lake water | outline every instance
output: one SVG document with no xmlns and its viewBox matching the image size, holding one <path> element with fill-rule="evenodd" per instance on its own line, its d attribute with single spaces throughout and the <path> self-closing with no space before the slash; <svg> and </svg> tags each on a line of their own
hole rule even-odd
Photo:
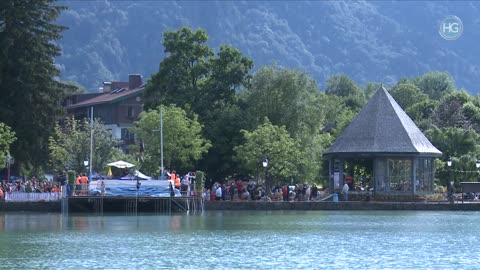
<svg viewBox="0 0 480 270">
<path fill-rule="evenodd" d="M 287 269 L 425 269 L 480 268 L 478 256 L 480 212 L 373 211 L 255 211 L 215 212 L 211 211 L 200 215 L 142 216 L 100 216 L 70 215 L 66 217 L 59 214 L 0 214 L 0 269 Z"/>
</svg>

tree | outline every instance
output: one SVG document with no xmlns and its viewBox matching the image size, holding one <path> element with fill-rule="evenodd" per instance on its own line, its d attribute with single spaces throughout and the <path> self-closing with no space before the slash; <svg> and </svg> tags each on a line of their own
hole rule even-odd
<svg viewBox="0 0 480 270">
<path fill-rule="evenodd" d="M 363 107 L 365 103 L 365 97 L 363 93 L 353 80 L 352 80 L 345 74 L 333 76 L 328 79 L 327 86 L 324 92 L 329 95 L 336 95 L 342 97 L 346 106 L 351 108 L 356 111 Z"/>
<path fill-rule="evenodd" d="M 211 142 L 201 137 L 202 127 L 195 113 L 192 118 L 188 117 L 186 112 L 174 105 L 162 106 L 163 110 L 163 134 L 164 156 L 164 166 L 177 171 L 188 171 L 192 170 L 196 162 L 201 159 L 211 146 Z M 144 142 L 144 157 L 140 167 L 149 175 L 160 174 L 160 136 L 159 132 L 160 122 L 160 107 L 156 110 L 150 110 L 142 112 L 139 116 L 139 120 L 134 123 L 134 127 L 130 130 L 136 135 L 136 138 Z"/>
<path fill-rule="evenodd" d="M 175 31 L 168 31 L 164 33 L 164 41 L 165 53 L 169 54 L 160 64 L 159 72 L 153 75 L 148 82 L 145 91 L 145 109 L 155 109 L 159 104 L 175 104 L 183 109 L 186 104 L 192 105 L 198 101 L 199 92 L 208 74 L 208 58 L 213 56 L 213 52 L 206 44 L 208 37 L 205 31 L 201 29 L 194 31 L 184 26 L 182 29 Z"/>
<path fill-rule="evenodd" d="M 436 147 L 443 152 L 443 160 L 445 161 L 449 159 L 453 159 L 453 171 L 451 175 L 456 184 L 461 181 L 477 179 L 478 175 L 475 164 L 480 154 L 480 145 L 479 143 L 480 135 L 471 129 L 466 130 L 459 128 L 446 127 L 448 128 L 433 128 L 425 132 L 425 134 Z M 448 172 L 443 162 L 442 167 L 437 167 L 436 174 L 446 178 Z"/>
<path fill-rule="evenodd" d="M 364 88 L 363 91 L 366 98 L 366 99 L 370 99 L 375 93 L 382 85 L 382 83 L 374 82 L 368 82 Z"/>
<path fill-rule="evenodd" d="M 355 96 L 360 94 L 360 88 L 345 74 L 341 74 L 343 75 L 337 75 L 333 76 L 328 79 L 327 84 L 325 91 L 326 94 L 332 94 L 343 97 L 351 96 Z"/>
<path fill-rule="evenodd" d="M 421 91 L 417 86 L 411 83 L 399 83 L 390 89 L 390 93 L 397 103 L 401 106 L 403 110 L 407 110 L 408 108 L 416 103 L 422 102 L 427 100 L 428 96 Z"/>
<path fill-rule="evenodd" d="M 37 167 L 45 164 L 48 156 L 48 139 L 54 129 L 54 124 L 62 111 L 61 102 L 63 98 L 62 84 L 55 80 L 59 75 L 59 71 L 55 65 L 54 58 L 60 54 L 60 47 L 53 42 L 61 38 L 61 33 L 66 27 L 53 24 L 64 7 L 54 5 L 55 0 L 5 0 L 0 2 L 0 20 L 3 26 L 0 36 L 0 87 L 2 94 L 0 101 L 0 120 L 12 128 L 18 139 L 12 146 L 12 152 L 16 159 L 16 166 L 23 170 L 29 167 Z"/>
<path fill-rule="evenodd" d="M 416 103 L 407 108 L 405 111 L 421 130 L 426 130 L 432 127 L 433 123 L 432 119 L 435 112 L 440 102 L 429 99 L 428 100 L 421 102 Z"/>
<path fill-rule="evenodd" d="M 225 117 L 240 119 L 240 115 L 236 116 L 232 114 L 236 109 L 234 108 L 237 101 L 236 92 L 243 86 L 248 85 L 250 78 L 249 72 L 253 65 L 253 61 L 242 55 L 238 49 L 223 45 L 215 56 L 212 49 L 207 46 L 208 37 L 205 31 L 201 29 L 194 31 L 185 27 L 176 31 L 164 32 L 164 45 L 167 56 L 160 64 L 160 69 L 147 83 L 145 94 L 145 109 L 155 109 L 160 105 L 168 105 L 173 104 L 186 111 L 190 118 L 194 113 L 205 126 L 202 132 L 205 139 L 215 143 L 215 147 L 211 148 L 206 158 L 202 163 L 209 176 L 219 176 L 219 173 L 226 173 L 231 172 L 234 166 L 228 163 L 232 156 L 233 145 L 223 142 L 235 141 L 234 137 L 238 137 L 240 128 L 233 132 L 225 133 L 220 126 L 214 126 L 219 123 L 227 124 L 229 130 L 238 123 L 224 122 Z"/>
<path fill-rule="evenodd" d="M 246 110 L 252 117 L 257 125 L 262 122 L 266 116 L 273 125 L 281 126 L 285 126 L 292 137 L 304 131 L 304 127 L 309 123 L 315 122 L 315 126 L 321 126 L 323 121 L 317 119 L 324 116 L 320 114 L 309 114 L 308 110 L 316 105 L 313 101 L 318 90 L 316 82 L 312 79 L 302 72 L 269 66 L 260 68 L 254 76 L 250 87 L 241 93 L 242 98 L 248 106 Z"/>
<path fill-rule="evenodd" d="M 248 82 L 248 72 L 254 66 L 251 60 L 243 56 L 237 49 L 222 45 L 219 52 L 215 57 L 212 49 L 207 46 L 208 37 L 205 31 L 201 29 L 193 31 L 189 28 L 185 27 L 175 31 L 164 32 L 164 42 L 165 52 L 169 54 L 160 64 L 159 71 L 148 81 L 145 93 L 145 109 L 154 109 L 161 104 L 174 104 L 184 109 L 191 110 L 199 115 L 200 119 L 204 119 L 207 113 L 219 106 L 225 104 L 232 104 L 236 88 Z"/>
<path fill-rule="evenodd" d="M 210 128 L 204 130 L 205 138 L 211 138 L 212 146 L 205 157 L 200 163 L 200 167 L 206 170 L 210 179 L 222 179 L 227 176 L 231 176 L 239 171 L 238 163 L 233 161 L 234 153 L 233 147 L 243 142 L 243 136 L 239 131 L 243 129 L 249 129 L 256 122 L 250 118 L 240 106 L 236 105 L 231 105 L 229 106 L 225 106 L 220 110 L 218 112 L 218 116 L 205 124 Z"/>
<path fill-rule="evenodd" d="M 12 131 L 10 127 L 0 122 L 0 168 L 4 167 L 6 163 L 6 158 L 7 156 L 10 152 L 10 148 L 11 144 L 15 142 L 16 138 L 15 136 L 15 132 Z"/>
<path fill-rule="evenodd" d="M 425 132 L 425 134 L 429 139 L 439 150 L 443 152 L 445 158 L 447 159 L 451 157 L 459 157 L 471 153 L 478 154 L 480 149 L 480 144 L 478 143 L 480 138 L 479 134 L 472 130 L 466 130 L 459 128 L 448 127 L 446 128 L 432 128 Z"/>
<path fill-rule="evenodd" d="M 299 150 L 300 141 L 291 138 L 284 126 L 279 127 L 271 124 L 267 117 L 262 125 L 261 125 L 251 132 L 244 130 L 241 131 L 245 139 L 245 143 L 235 147 L 235 159 L 240 163 L 247 173 L 254 174 L 261 164 L 265 157 L 268 159 L 268 175 L 270 176 L 265 183 L 268 192 L 271 193 L 271 179 L 278 180 L 296 176 L 298 172 L 299 165 L 304 161 L 303 155 Z"/>
<path fill-rule="evenodd" d="M 471 127 L 471 123 L 467 117 L 464 112 L 464 103 L 468 102 L 473 100 L 471 96 L 466 93 L 462 91 L 457 92 L 453 92 L 445 96 L 441 101 L 435 112 L 433 119 L 435 124 L 439 127 L 457 127 L 467 129 Z"/>
<path fill-rule="evenodd" d="M 66 118 L 63 127 L 57 124 L 54 129 L 54 133 L 49 139 L 49 167 L 53 172 L 57 174 L 69 169 L 73 169 L 77 172 L 86 172 L 87 168 L 84 165 L 84 161 L 90 159 L 90 125 L 86 119 L 82 120 L 77 120 L 73 118 Z M 118 155 L 119 149 L 118 148 L 119 141 L 112 137 L 111 131 L 107 130 L 105 126 L 96 119 L 93 124 L 93 150 L 92 157 L 93 161 L 92 166 L 93 171 L 106 173 L 106 164 L 112 161 L 114 156 Z"/>
<path fill-rule="evenodd" d="M 444 96 L 449 93 L 455 90 L 455 85 L 453 80 L 448 73 L 435 71 L 436 72 L 429 72 L 421 76 L 414 79 L 413 82 L 422 92 L 428 95 L 431 99 L 436 100 L 440 100 Z"/>
</svg>

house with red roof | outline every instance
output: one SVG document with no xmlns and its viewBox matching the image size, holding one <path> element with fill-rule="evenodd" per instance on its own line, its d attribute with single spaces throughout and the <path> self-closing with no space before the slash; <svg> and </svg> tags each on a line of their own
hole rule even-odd
<svg viewBox="0 0 480 270">
<path fill-rule="evenodd" d="M 76 118 L 76 119 L 89 118 L 91 108 L 93 107 L 93 115 L 94 119 L 100 119 L 104 124 L 112 133 L 114 137 L 122 140 L 125 145 L 134 143 L 134 137 L 128 130 L 143 110 L 143 93 L 146 85 L 142 81 L 142 76 L 138 74 L 130 74 L 128 82 L 113 81 L 111 82 L 104 82 L 100 93 L 93 93 L 71 96 L 65 101 L 67 114 Z"/>
</svg>

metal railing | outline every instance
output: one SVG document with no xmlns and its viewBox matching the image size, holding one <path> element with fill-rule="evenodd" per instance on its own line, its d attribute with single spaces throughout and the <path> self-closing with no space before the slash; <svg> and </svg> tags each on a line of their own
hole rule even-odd
<svg viewBox="0 0 480 270">
<path fill-rule="evenodd" d="M 43 202 L 58 201 L 62 199 L 63 197 L 62 192 L 44 192 L 40 193 L 34 192 L 30 193 L 24 192 L 14 192 L 10 193 L 6 192 L 4 198 L 6 202 Z"/>
</svg>

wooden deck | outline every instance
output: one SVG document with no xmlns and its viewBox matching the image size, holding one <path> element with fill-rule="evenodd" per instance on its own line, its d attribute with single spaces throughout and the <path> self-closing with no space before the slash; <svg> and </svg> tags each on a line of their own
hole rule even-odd
<svg viewBox="0 0 480 270">
<path fill-rule="evenodd" d="M 131 197 L 85 196 L 75 196 L 73 197 L 62 199 L 62 213 L 93 213 L 97 214 L 110 213 L 136 214 L 140 212 L 144 213 L 167 214 L 178 212 L 198 213 L 203 211 L 203 203 L 201 199 L 197 197 L 140 197 L 133 196 Z"/>
</svg>

